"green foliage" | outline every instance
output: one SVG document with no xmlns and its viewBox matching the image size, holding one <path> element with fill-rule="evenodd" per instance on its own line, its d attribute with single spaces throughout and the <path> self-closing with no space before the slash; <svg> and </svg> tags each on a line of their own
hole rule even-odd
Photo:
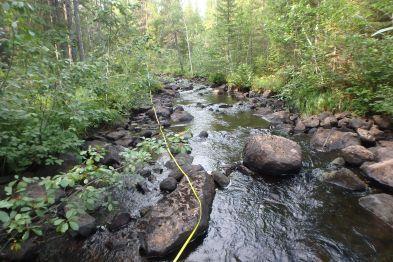
<svg viewBox="0 0 393 262">
<path fill-rule="evenodd" d="M 217 85 L 225 84 L 226 82 L 226 77 L 224 73 L 216 72 L 218 73 L 213 73 L 209 74 L 208 78 L 209 82 L 210 82 Z"/>
<path fill-rule="evenodd" d="M 242 64 L 238 66 L 236 70 L 227 77 L 228 86 L 231 88 L 237 88 L 243 91 L 249 91 L 251 88 L 253 80 L 254 75 L 251 66 L 250 66 L 246 64 Z"/>
<path fill-rule="evenodd" d="M 76 166 L 66 174 L 62 174 L 51 177 L 36 177 L 30 178 L 24 177 L 20 178 L 16 175 L 16 180 L 9 183 L 5 188 L 6 198 L 0 201 L 0 219 L 7 234 L 9 239 L 12 243 L 11 248 L 17 250 L 23 242 L 27 240 L 32 234 L 39 236 L 43 235 L 44 228 L 52 226 L 58 232 L 64 234 L 70 229 L 74 230 L 78 230 L 78 215 L 94 210 L 100 206 L 113 207 L 114 202 L 111 202 L 108 196 L 108 188 L 114 186 L 119 180 L 120 174 L 111 168 L 99 165 L 98 162 L 103 156 L 94 149 L 89 148 L 89 150 L 80 153 L 85 159 L 83 164 Z M 57 212 L 59 206 L 64 206 L 66 211 L 64 215 Z M 60 193 L 65 191 L 65 194 Z"/>
<path fill-rule="evenodd" d="M 153 77 L 147 80 L 146 49 L 147 38 L 136 29 L 134 11 L 140 7 L 121 1 L 101 1 L 102 7 L 96 8 L 94 1 L 86 1 L 81 12 L 86 12 L 83 26 L 87 28 L 92 24 L 99 25 L 100 30 L 92 32 L 85 46 L 88 56 L 85 61 L 71 62 L 59 47 L 67 49 L 68 33 L 64 25 L 51 24 L 49 19 L 57 10 L 46 3 L 37 2 L 7 0 L 0 5 L 0 158 L 0 174 L 16 174 L 33 164 L 51 164 L 59 162 L 58 155 L 64 152 L 77 149 L 81 142 L 79 138 L 89 128 L 118 119 L 123 113 L 127 113 L 130 108 L 139 106 L 147 101 L 149 88 L 154 90 L 161 87 Z"/>
<path fill-rule="evenodd" d="M 278 91 L 284 86 L 285 82 L 284 77 L 280 74 L 275 74 L 273 75 L 257 77 L 254 77 L 252 84 L 252 90 L 256 91 L 260 91 L 269 90 Z"/>
</svg>

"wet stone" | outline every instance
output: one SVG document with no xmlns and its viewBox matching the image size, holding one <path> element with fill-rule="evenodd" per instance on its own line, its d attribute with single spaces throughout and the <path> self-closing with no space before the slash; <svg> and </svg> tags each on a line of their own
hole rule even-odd
<svg viewBox="0 0 393 262">
<path fill-rule="evenodd" d="M 312 147 L 320 151 L 330 151 L 342 149 L 349 146 L 354 145 L 360 145 L 360 140 L 356 134 L 349 132 L 343 132 L 331 129 L 318 128 L 317 132 L 313 136 L 310 140 Z"/>
<path fill-rule="evenodd" d="M 213 171 L 211 174 L 215 182 L 220 188 L 224 188 L 228 186 L 230 182 L 230 180 L 224 173 L 217 171 Z"/>
<path fill-rule="evenodd" d="M 209 135 L 207 131 L 201 131 L 198 136 L 201 138 L 207 138 Z"/>
<path fill-rule="evenodd" d="M 393 196 L 386 194 L 383 193 L 379 194 L 374 194 L 363 197 L 359 199 L 359 204 L 364 208 L 372 213 L 380 219 L 391 227 L 393 228 Z"/>
<path fill-rule="evenodd" d="M 165 179 L 160 183 L 160 190 L 166 192 L 171 192 L 175 190 L 177 186 L 177 181 L 176 179 L 172 177 L 169 177 Z"/>
<path fill-rule="evenodd" d="M 391 190 L 393 189 L 393 159 L 392 159 L 381 162 L 362 166 L 362 170 L 364 170 L 366 176 L 381 185 Z"/>
<path fill-rule="evenodd" d="M 346 168 L 341 168 L 341 169 L 325 173 L 324 175 L 325 179 L 325 181 L 329 183 L 337 186 L 343 188 L 353 191 L 363 191 L 367 188 L 367 184 L 364 182 L 359 178 L 350 170 Z"/>
<path fill-rule="evenodd" d="M 243 151 L 243 164 L 253 171 L 260 174 L 279 175 L 293 173 L 295 173 L 299 171 L 302 165 L 302 154 L 300 146 L 297 143 L 286 138 L 272 135 L 254 135 L 248 139 Z"/>
<path fill-rule="evenodd" d="M 369 161 L 373 161 L 374 159 L 374 154 L 369 150 L 362 146 L 358 145 L 354 145 L 345 148 L 341 150 L 342 155 L 346 162 L 352 165 L 359 166 L 364 162 Z"/>
<path fill-rule="evenodd" d="M 125 226 L 132 221 L 131 215 L 129 213 L 123 212 L 118 214 L 112 219 L 112 220 L 110 224 L 108 225 L 108 229 L 113 232 L 116 231 Z"/>
</svg>

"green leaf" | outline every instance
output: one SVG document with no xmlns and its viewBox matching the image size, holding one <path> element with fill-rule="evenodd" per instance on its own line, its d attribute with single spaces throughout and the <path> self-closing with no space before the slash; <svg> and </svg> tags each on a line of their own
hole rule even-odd
<svg viewBox="0 0 393 262">
<path fill-rule="evenodd" d="M 59 219 L 61 218 L 57 219 L 53 222 L 53 225 L 57 226 L 61 224 L 64 220 L 65 219 Z"/>
<path fill-rule="evenodd" d="M 24 241 L 26 241 L 29 237 L 29 231 L 27 231 L 23 234 L 22 239 Z"/>
<path fill-rule="evenodd" d="M 5 211 L 0 211 L 0 220 L 2 223 L 6 223 L 9 222 L 10 218 L 8 214 L 9 213 L 3 212 Z"/>
<path fill-rule="evenodd" d="M 42 230 L 38 228 L 32 228 L 32 231 L 38 236 L 42 236 L 43 234 Z"/>
<path fill-rule="evenodd" d="M 63 223 L 60 228 L 60 232 L 64 234 L 69 228 L 69 227 L 68 223 Z"/>
<path fill-rule="evenodd" d="M 13 204 L 6 200 L 1 200 L 0 203 L 0 208 L 9 208 L 13 206 Z"/>
<path fill-rule="evenodd" d="M 67 178 L 66 178 L 62 179 L 62 181 L 60 182 L 60 186 L 64 188 L 66 188 L 69 184 L 69 182 Z"/>
<path fill-rule="evenodd" d="M 78 223 L 74 222 L 75 221 L 70 221 L 69 224 L 72 230 L 76 231 L 80 228 L 79 227 Z"/>
<path fill-rule="evenodd" d="M 74 216 L 75 216 L 77 212 L 73 209 L 69 210 L 66 212 L 66 218 L 69 219 Z"/>
</svg>

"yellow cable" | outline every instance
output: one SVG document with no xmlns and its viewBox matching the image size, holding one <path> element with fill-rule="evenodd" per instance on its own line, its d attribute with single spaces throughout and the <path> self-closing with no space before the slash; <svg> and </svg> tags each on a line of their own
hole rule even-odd
<svg viewBox="0 0 393 262">
<path fill-rule="evenodd" d="M 166 148 L 171 158 L 175 163 L 178 168 L 181 172 L 186 178 L 191 189 L 194 195 L 198 202 L 199 206 L 198 218 L 197 223 L 187 239 L 179 251 L 174 260 L 174 262 L 177 262 L 187 246 L 192 239 L 198 228 L 200 224 L 202 217 L 202 203 L 195 188 L 194 187 L 189 177 L 186 173 L 178 163 L 176 159 L 170 150 L 170 147 L 167 141 L 167 139 L 159 120 L 153 100 L 153 96 L 150 90 L 150 98 L 152 106 L 158 126 L 162 137 L 163 137 Z"/>
</svg>

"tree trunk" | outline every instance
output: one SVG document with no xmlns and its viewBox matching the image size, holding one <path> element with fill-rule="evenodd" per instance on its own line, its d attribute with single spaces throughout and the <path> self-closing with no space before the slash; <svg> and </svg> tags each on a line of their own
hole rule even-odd
<svg viewBox="0 0 393 262">
<path fill-rule="evenodd" d="M 180 46 L 179 48 L 178 41 L 177 33 L 175 30 L 174 34 L 175 46 L 177 50 L 178 56 L 181 71 L 183 74 L 184 70 L 181 56 Z"/>
<path fill-rule="evenodd" d="M 67 21 L 67 26 L 69 35 L 70 49 L 71 57 L 68 57 L 73 61 L 77 61 L 77 51 L 75 45 L 75 36 L 73 28 L 72 15 L 71 5 L 70 0 L 65 0 L 66 15 Z"/>
<path fill-rule="evenodd" d="M 190 42 L 189 37 L 187 25 L 185 20 L 183 16 L 184 27 L 185 25 L 186 39 L 188 51 L 188 55 L 189 59 L 190 67 L 191 76 L 195 75 L 193 73 L 193 68 L 191 52 Z"/>
<path fill-rule="evenodd" d="M 79 51 L 79 55 L 80 61 L 84 61 L 85 56 L 84 51 L 83 41 L 82 37 L 82 33 L 80 25 L 79 8 L 79 0 L 73 0 L 74 10 L 74 16 L 75 26 L 77 38 L 78 47 Z"/>
</svg>

